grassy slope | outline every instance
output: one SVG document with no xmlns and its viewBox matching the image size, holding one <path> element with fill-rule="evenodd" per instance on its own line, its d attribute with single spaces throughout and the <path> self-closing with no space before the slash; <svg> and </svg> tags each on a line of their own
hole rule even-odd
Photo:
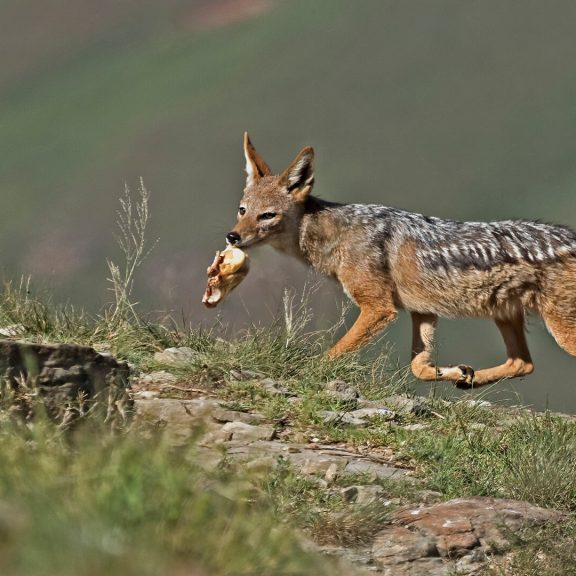
<svg viewBox="0 0 576 576">
<path fill-rule="evenodd" d="M 72 574 L 165 574 L 247 574 L 251 573 L 338 574 L 332 563 L 301 551 L 295 530 L 301 530 L 321 544 L 366 544 L 386 519 L 389 508 L 376 504 L 363 508 L 353 507 L 338 496 L 341 485 L 374 482 L 368 477 L 353 477 L 326 488 L 284 467 L 246 477 L 245 470 L 224 467 L 210 474 L 200 469 L 193 445 L 176 450 L 155 436 L 140 437 L 135 430 L 112 436 L 101 424 L 89 421 L 71 437 L 42 419 L 22 425 L 12 419 L 13 394 L 4 388 L 0 399 L 0 531 L 4 534 L 0 548 L 0 568 L 9 575 Z M 567 512 L 565 524 L 518 536 L 519 551 L 507 569 L 492 566 L 489 573 L 510 576 L 570 574 L 576 559 L 574 546 L 576 502 L 576 422 L 547 414 L 518 413 L 466 401 L 453 404 L 431 399 L 428 412 L 400 417 L 394 422 L 377 420 L 362 428 L 322 423 L 321 410 L 347 409 L 322 391 L 326 382 L 337 377 L 357 387 L 367 399 L 380 399 L 402 387 L 401 373 L 395 372 L 384 355 L 369 363 L 357 357 L 330 363 L 318 355 L 320 334 L 306 332 L 306 309 L 295 310 L 291 330 L 281 320 L 272 328 L 251 331 L 224 342 L 203 331 L 182 332 L 125 318 L 91 317 L 53 305 L 47 306 L 8 286 L 0 296 L 0 324 L 19 323 L 28 340 L 71 341 L 94 345 L 133 362 L 137 370 L 169 368 L 179 376 L 180 396 L 188 385 L 201 386 L 236 410 L 257 410 L 276 426 L 283 437 L 302 442 L 311 437 L 381 454 L 391 453 L 421 480 L 421 487 L 439 491 L 442 498 L 482 495 L 523 499 Z M 301 399 L 296 403 L 265 393 L 256 381 L 231 382 L 228 375 L 233 367 L 254 369 L 281 381 Z M 178 370 L 154 362 L 153 351 L 174 345 L 190 345 L 199 356 Z M 383 484 L 385 496 L 405 502 L 415 498 L 414 487 L 392 479 Z M 406 429 L 405 424 L 420 424 L 420 428 Z"/>
</svg>

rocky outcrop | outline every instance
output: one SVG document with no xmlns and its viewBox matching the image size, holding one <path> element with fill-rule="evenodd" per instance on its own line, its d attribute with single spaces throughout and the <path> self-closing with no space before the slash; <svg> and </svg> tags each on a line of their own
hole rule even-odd
<svg viewBox="0 0 576 576">
<path fill-rule="evenodd" d="M 206 449 L 213 449 L 221 458 L 250 467 L 265 464 L 272 468 L 281 460 L 288 461 L 304 474 L 323 477 L 329 480 L 335 477 L 362 473 L 381 479 L 394 477 L 407 479 L 405 470 L 380 461 L 376 458 L 328 445 L 290 443 L 275 439 L 275 430 L 273 426 L 264 423 L 261 415 L 240 412 L 223 408 L 220 402 L 211 398 L 201 398 L 193 400 L 182 400 L 162 398 L 140 398 L 135 399 L 136 425 L 143 428 L 162 429 L 168 441 L 176 445 L 184 444 L 201 434 L 198 440 L 200 446 Z"/>
<path fill-rule="evenodd" d="M 35 396 L 37 391 L 42 400 L 50 417 L 60 420 L 72 418 L 86 410 L 94 398 L 100 397 L 107 411 L 113 409 L 126 410 L 128 401 L 125 391 L 128 384 L 130 371 L 128 365 L 110 356 L 97 353 L 93 348 L 69 344 L 39 344 L 6 340 L 0 340 L 0 378 L 19 397 L 21 406 L 26 409 L 26 396 Z M 119 405 L 120 398 L 124 400 L 124 406 Z"/>
<path fill-rule="evenodd" d="M 513 538 L 527 528 L 561 520 L 563 516 L 557 511 L 541 508 L 525 502 L 485 497 L 474 497 L 457 499 L 427 507 L 408 508 L 395 512 L 391 518 L 391 523 L 378 534 L 372 547 L 372 558 L 386 576 L 443 576 L 456 572 L 460 574 L 475 574 L 480 570 L 488 555 L 502 553 L 509 549 Z"/>
</svg>

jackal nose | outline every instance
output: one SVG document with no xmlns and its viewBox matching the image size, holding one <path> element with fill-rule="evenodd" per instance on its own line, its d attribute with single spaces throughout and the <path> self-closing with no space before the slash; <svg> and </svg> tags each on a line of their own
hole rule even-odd
<svg viewBox="0 0 576 576">
<path fill-rule="evenodd" d="M 226 238 L 229 243 L 233 245 L 239 242 L 240 242 L 241 238 L 239 234 L 236 232 L 231 232 L 227 234 Z"/>
</svg>

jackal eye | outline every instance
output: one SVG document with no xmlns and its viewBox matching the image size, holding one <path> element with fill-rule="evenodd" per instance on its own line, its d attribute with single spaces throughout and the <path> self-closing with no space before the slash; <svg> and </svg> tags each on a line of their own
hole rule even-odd
<svg viewBox="0 0 576 576">
<path fill-rule="evenodd" d="M 240 215 L 244 215 L 246 211 L 246 208 L 244 206 L 240 206 L 238 210 L 238 212 Z"/>
<path fill-rule="evenodd" d="M 258 219 L 261 220 L 269 220 L 274 218 L 277 214 L 274 212 L 266 212 L 258 216 Z"/>
</svg>

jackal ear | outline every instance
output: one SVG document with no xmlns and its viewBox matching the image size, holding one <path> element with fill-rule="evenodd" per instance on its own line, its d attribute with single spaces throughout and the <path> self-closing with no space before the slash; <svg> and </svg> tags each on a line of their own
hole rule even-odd
<svg viewBox="0 0 576 576">
<path fill-rule="evenodd" d="M 255 149 L 251 142 L 247 132 L 244 132 L 244 151 L 246 162 L 247 186 L 252 184 L 262 177 L 262 176 L 271 175 L 271 171 L 269 167 Z"/>
<path fill-rule="evenodd" d="M 310 147 L 305 147 L 300 152 L 295 159 L 282 175 L 281 180 L 285 185 L 295 200 L 304 200 L 310 194 L 314 181 L 314 150 Z"/>
</svg>

